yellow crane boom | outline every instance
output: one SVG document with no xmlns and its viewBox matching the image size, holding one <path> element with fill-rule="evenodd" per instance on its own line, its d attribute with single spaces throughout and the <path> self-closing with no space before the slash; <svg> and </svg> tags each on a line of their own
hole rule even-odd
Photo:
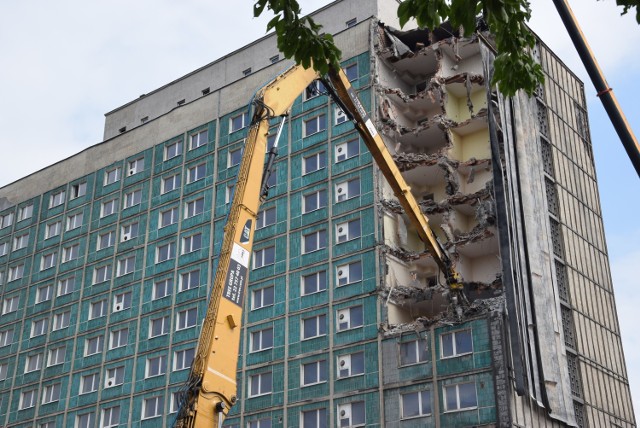
<svg viewBox="0 0 640 428">
<path fill-rule="evenodd" d="M 270 118 L 286 115 L 297 97 L 315 80 L 322 78 L 312 69 L 294 65 L 257 92 L 254 102 L 255 109 L 238 174 L 234 195 L 227 222 L 211 294 L 189 379 L 181 396 L 180 408 L 174 426 L 179 427 L 220 427 L 230 408 L 237 402 L 236 375 L 240 334 L 240 326 L 248 279 L 250 257 L 252 250 L 256 219 L 273 157 L 265 169 L 264 162 Z M 444 273 L 449 288 L 459 293 L 462 287 L 450 259 L 438 241 L 386 147 L 342 70 L 331 67 L 323 82 L 335 100 L 352 120 L 380 168 L 427 248 Z"/>
</svg>

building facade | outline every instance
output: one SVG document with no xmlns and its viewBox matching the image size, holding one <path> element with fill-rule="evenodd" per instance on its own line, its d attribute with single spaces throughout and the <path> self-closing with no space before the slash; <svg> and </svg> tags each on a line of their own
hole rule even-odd
<svg viewBox="0 0 640 428">
<path fill-rule="evenodd" d="M 484 426 L 635 426 L 602 225 L 582 83 L 540 41 L 535 53 L 547 76 L 535 97 L 504 98 L 489 84 L 494 54 L 487 34 L 462 39 L 451 29 L 399 31 L 382 23 L 395 23 L 396 1 L 338 0 L 313 14 L 344 52 L 342 66 L 463 278 L 468 302 L 452 302 L 434 260 L 425 250 L 350 122 L 317 82 L 296 100 L 281 138 L 272 187 L 258 218 L 238 365 L 238 402 L 224 425 L 247 428 L 353 426 L 417 427 Z M 290 65 L 278 52 L 273 37 L 268 36 L 107 114 L 104 142 L 0 189 L 0 425 L 10 427 L 169 426 L 176 414 L 175 394 L 186 380 L 198 338 L 250 118 L 249 100 L 257 88 Z"/>
</svg>

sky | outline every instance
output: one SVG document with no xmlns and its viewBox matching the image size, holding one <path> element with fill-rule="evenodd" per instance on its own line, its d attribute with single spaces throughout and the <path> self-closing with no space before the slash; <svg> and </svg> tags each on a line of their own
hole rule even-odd
<svg viewBox="0 0 640 428">
<path fill-rule="evenodd" d="M 24 0 L 19 2 L 0 1 L 0 94 L 2 98 L 0 105 L 0 187 L 74 154 L 102 140 L 105 113 L 192 71 L 263 36 L 269 17 L 253 19 L 251 0 L 222 1 L 208 0 L 112 0 L 105 2 L 78 0 Z M 615 134 L 559 18 L 551 0 L 531 0 L 532 14 L 531 27 L 545 42 L 585 83 L 594 154 L 600 189 L 603 215 L 625 353 L 636 413 L 640 416 L 640 296 L 635 273 L 640 263 L 640 222 L 636 221 L 640 207 L 640 181 Z M 640 73 L 640 28 L 631 16 L 620 17 L 614 0 L 572 0 L 571 5 L 596 56 L 634 131 L 640 135 L 640 83 L 637 78 Z M 298 0 L 305 14 L 329 3 L 323 0 Z"/>
</svg>

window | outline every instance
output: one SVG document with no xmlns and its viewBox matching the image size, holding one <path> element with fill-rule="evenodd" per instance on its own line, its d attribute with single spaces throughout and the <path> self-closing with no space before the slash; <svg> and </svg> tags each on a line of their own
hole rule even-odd
<svg viewBox="0 0 640 428">
<path fill-rule="evenodd" d="M 38 287 L 36 293 L 36 304 L 44 302 L 50 300 L 52 296 L 53 286 L 50 284 L 49 284 Z"/>
<path fill-rule="evenodd" d="M 119 260 L 118 261 L 117 276 L 122 276 L 134 272 L 136 259 L 135 255 L 133 255 Z"/>
<path fill-rule="evenodd" d="M 8 364 L 2 363 L 4 364 L 0 364 L 0 381 L 5 380 L 7 379 L 8 373 Z"/>
<path fill-rule="evenodd" d="M 13 213 L 9 213 L 4 215 L 0 216 L 0 228 L 5 228 L 11 226 L 13 223 Z"/>
<path fill-rule="evenodd" d="M 137 222 L 132 222 L 132 223 L 125 225 L 124 224 L 121 228 L 121 241 L 123 242 L 133 238 L 137 237 L 139 232 L 139 223 Z"/>
<path fill-rule="evenodd" d="M 143 171 L 144 169 L 145 162 L 144 157 L 142 157 L 128 162 L 128 175 L 130 176 Z"/>
<path fill-rule="evenodd" d="M 101 250 L 112 246 L 115 244 L 115 231 L 109 231 L 109 232 L 102 234 L 101 233 L 98 237 L 97 244 L 97 250 Z"/>
<path fill-rule="evenodd" d="M 121 171 L 120 167 L 118 167 L 113 169 L 107 170 L 105 171 L 104 184 L 105 186 L 114 183 L 120 179 L 120 175 Z"/>
<path fill-rule="evenodd" d="M 13 246 L 13 251 L 15 251 L 24 248 L 28 245 L 29 237 L 29 233 L 27 233 L 22 235 L 14 237 Z"/>
<path fill-rule="evenodd" d="M 471 353 L 473 352 L 471 330 L 464 330 L 441 334 L 440 338 L 441 346 L 441 354 L 442 358 L 447 358 L 459 356 Z"/>
<path fill-rule="evenodd" d="M 75 229 L 81 227 L 83 222 L 83 214 L 84 213 L 81 212 L 74 214 L 67 217 L 67 225 L 66 229 L 67 231 Z"/>
<path fill-rule="evenodd" d="M 101 427 L 106 428 L 117 427 L 120 422 L 120 406 L 114 406 L 116 407 L 107 408 L 102 410 L 102 420 Z"/>
<path fill-rule="evenodd" d="M 354 157 L 359 155 L 359 139 L 355 139 L 336 145 L 335 156 L 335 162 L 337 163 Z"/>
<path fill-rule="evenodd" d="M 339 106 L 336 106 L 334 110 L 335 124 L 336 125 L 346 122 L 348 119 L 348 117 L 344 112 Z"/>
<path fill-rule="evenodd" d="M 191 201 L 185 203 L 185 218 L 189 218 L 204 212 L 204 198 L 198 198 L 197 200 Z"/>
<path fill-rule="evenodd" d="M 361 230 L 360 219 L 356 219 L 346 222 L 338 223 L 336 226 L 336 237 L 337 243 L 345 242 L 356 238 L 361 236 Z"/>
<path fill-rule="evenodd" d="M 188 168 L 187 173 L 187 183 L 191 183 L 201 179 L 206 175 L 206 165 L 207 164 L 204 163 Z"/>
<path fill-rule="evenodd" d="M 422 339 L 400 343 L 400 365 L 403 366 L 414 364 L 426 361 L 428 361 L 427 344 L 426 340 Z"/>
<path fill-rule="evenodd" d="M 179 219 L 178 216 L 178 208 L 174 207 L 165 211 L 160 212 L 160 218 L 159 220 L 160 228 L 168 226 L 177 223 Z"/>
<path fill-rule="evenodd" d="M 167 144 L 165 147 L 164 152 L 164 159 L 165 161 L 173 158 L 182 154 L 182 141 L 178 141 L 176 142 Z"/>
<path fill-rule="evenodd" d="M 166 356 L 162 355 L 164 356 L 159 356 L 155 357 L 147 358 L 146 365 L 146 376 L 147 378 L 161 375 L 166 373 Z"/>
<path fill-rule="evenodd" d="M 311 173 L 317 171 L 326 167 L 326 151 L 321 151 L 323 152 L 316 153 L 310 156 L 303 158 L 303 163 L 302 165 L 303 169 L 302 173 L 303 175 Z"/>
<path fill-rule="evenodd" d="M 267 418 L 263 418 L 261 419 L 252 421 L 248 421 L 247 426 L 247 428 L 271 428 L 272 426 L 271 419 Z M 230 426 L 227 428 L 231 428 L 234 426 Z"/>
<path fill-rule="evenodd" d="M 454 411 L 473 408 L 477 407 L 477 396 L 475 382 L 467 382 L 469 383 L 464 383 L 452 385 L 444 385 L 444 391 L 445 411 Z"/>
<path fill-rule="evenodd" d="M 255 269 L 269 265 L 275 264 L 275 246 L 262 249 L 254 251 L 253 262 L 253 268 Z"/>
<path fill-rule="evenodd" d="M 171 259 L 175 258 L 176 246 L 172 241 L 168 243 L 157 246 L 156 262 L 159 263 Z"/>
<path fill-rule="evenodd" d="M 326 114 L 321 114 L 321 115 L 305 120 L 303 125 L 304 135 L 306 137 L 322 131 L 326 130 L 327 125 Z"/>
<path fill-rule="evenodd" d="M 145 399 L 143 403 L 143 419 L 146 419 L 161 416 L 163 412 L 164 406 L 164 398 L 161 396 L 158 396 Z"/>
<path fill-rule="evenodd" d="M 225 203 L 227 204 L 231 202 L 234 194 L 234 184 L 230 184 L 226 186 L 225 191 Z"/>
<path fill-rule="evenodd" d="M 170 413 L 176 413 L 180 407 L 181 398 L 181 394 L 178 390 L 178 392 L 175 392 L 171 393 L 171 397 L 170 410 L 169 408 Z M 229 428 L 228 426 L 224 425 L 222 425 L 227 427 L 225 428 Z"/>
<path fill-rule="evenodd" d="M 257 374 L 249 377 L 249 397 L 252 397 L 269 394 L 272 392 L 272 373 L 270 372 L 263 373 Z"/>
<path fill-rule="evenodd" d="M 125 209 L 140 204 L 142 199 L 142 191 L 138 189 L 125 194 L 124 199 L 124 207 Z"/>
<path fill-rule="evenodd" d="M 243 153 L 243 149 L 242 148 L 238 148 L 238 149 L 228 151 L 227 167 L 230 168 L 236 165 L 240 164 L 242 157 Z"/>
<path fill-rule="evenodd" d="M 362 280 L 362 265 L 360 261 L 356 261 L 343 265 L 338 266 L 336 270 L 338 286 L 346 285 L 355 282 Z"/>
<path fill-rule="evenodd" d="M 36 337 L 42 335 L 43 335 L 47 332 L 48 326 L 48 318 L 41 318 L 43 319 L 39 319 L 32 321 L 31 336 L 32 337 Z"/>
<path fill-rule="evenodd" d="M 339 356 L 337 359 L 338 378 L 344 378 L 364 374 L 364 363 L 365 361 L 364 356 L 364 352 L 360 352 L 351 354 Z"/>
<path fill-rule="evenodd" d="M 52 253 L 45 254 L 42 256 L 41 263 L 41 270 L 45 270 L 54 267 L 56 262 L 57 255 L 56 251 Z"/>
<path fill-rule="evenodd" d="M 317 409 L 306 411 L 301 412 L 302 428 L 327 428 L 327 411 L 324 407 L 319 409 Z"/>
<path fill-rule="evenodd" d="M 243 113 L 238 115 L 231 118 L 230 119 L 230 133 L 234 132 L 243 128 L 248 125 L 249 121 L 249 117 L 248 113 Z"/>
<path fill-rule="evenodd" d="M 111 279 L 112 275 L 112 267 L 111 265 L 107 265 L 105 266 L 95 267 L 94 272 L 94 284 L 100 283 L 103 282 L 108 281 Z"/>
<path fill-rule="evenodd" d="M 65 191 L 63 190 L 50 195 L 49 208 L 52 208 L 63 204 L 65 200 Z"/>
<path fill-rule="evenodd" d="M 326 335 L 327 331 L 327 320 L 326 315 L 323 314 L 308 318 L 302 320 L 302 340 L 313 338 Z"/>
<path fill-rule="evenodd" d="M 305 101 L 315 97 L 319 95 L 326 94 L 326 89 L 320 80 L 316 80 L 306 87 L 303 97 L 304 102 Z"/>
<path fill-rule="evenodd" d="M 327 362 L 326 360 L 322 360 L 304 364 L 302 365 L 301 369 L 302 373 L 301 380 L 301 386 L 307 386 L 327 381 L 328 375 Z"/>
<path fill-rule="evenodd" d="M 207 144 L 208 142 L 208 130 L 206 129 L 191 135 L 190 138 L 190 149 L 194 149 L 202 146 Z"/>
<path fill-rule="evenodd" d="M 270 207 L 259 212 L 256 221 L 256 230 L 272 225 L 276 223 L 276 207 Z"/>
<path fill-rule="evenodd" d="M 84 394 L 96 391 L 98 390 L 99 380 L 99 373 L 94 373 L 92 374 L 84 375 L 81 379 L 80 394 Z"/>
<path fill-rule="evenodd" d="M 150 326 L 149 337 L 151 338 L 160 336 L 165 335 L 169 333 L 170 323 L 169 316 L 166 316 L 150 320 Z"/>
<path fill-rule="evenodd" d="M 25 409 L 29 408 L 34 407 L 37 399 L 37 390 L 33 389 L 35 390 L 26 391 L 22 392 L 20 398 L 19 409 Z"/>
<path fill-rule="evenodd" d="M 173 289 L 173 278 L 166 279 L 160 280 L 154 283 L 153 288 L 153 300 L 162 298 L 171 294 Z"/>
<path fill-rule="evenodd" d="M 252 309 L 257 309 L 274 305 L 274 286 L 269 286 L 256 290 L 252 291 Z"/>
<path fill-rule="evenodd" d="M 118 330 L 112 331 L 110 335 L 110 345 L 109 349 L 114 349 L 119 347 L 126 346 L 128 343 L 129 328 L 124 328 Z"/>
<path fill-rule="evenodd" d="M 348 308 L 337 311 L 337 331 L 342 331 L 363 326 L 363 306 L 354 306 L 349 308 Z"/>
<path fill-rule="evenodd" d="M 45 239 L 60 235 L 61 229 L 61 221 L 55 221 L 55 222 L 47 224 L 45 234 Z"/>
<path fill-rule="evenodd" d="M 327 247 L 327 230 L 323 229 L 302 236 L 303 244 L 303 254 L 305 254 L 322 249 Z"/>
<path fill-rule="evenodd" d="M 180 276 L 180 292 L 187 290 L 199 287 L 200 285 L 200 270 L 198 269 L 193 271 L 182 273 Z"/>
<path fill-rule="evenodd" d="M 355 26 L 357 23 L 357 18 L 352 18 L 345 23 L 348 28 Z"/>
<path fill-rule="evenodd" d="M 0 256 L 3 256 L 7 254 L 9 245 L 8 242 L 3 242 L 1 243 L 0 244 Z"/>
<path fill-rule="evenodd" d="M 48 385 L 44 387 L 42 401 L 42 405 L 57 401 L 58 401 L 60 397 L 61 385 L 60 383 L 55 383 L 57 384 Z"/>
<path fill-rule="evenodd" d="M 345 75 L 346 75 L 349 81 L 353 81 L 357 79 L 359 76 L 358 68 L 358 64 L 354 63 L 344 68 Z"/>
<path fill-rule="evenodd" d="M 95 424 L 95 414 L 93 413 L 88 413 L 84 414 L 81 414 L 76 417 L 76 428 L 94 428 Z"/>
<path fill-rule="evenodd" d="M 33 204 L 30 204 L 19 208 L 18 211 L 17 221 L 21 221 L 32 217 L 33 213 Z"/>
<path fill-rule="evenodd" d="M 303 213 L 311 212 L 327 206 L 327 191 L 323 189 L 303 196 Z"/>
<path fill-rule="evenodd" d="M 13 340 L 13 335 L 14 331 L 12 330 L 3 330 L 5 331 L 0 331 L 0 347 L 8 346 L 8 345 L 12 344 Z"/>
<path fill-rule="evenodd" d="M 123 366 L 107 369 L 105 383 L 105 388 L 107 388 L 123 384 L 124 382 L 125 367 Z"/>
<path fill-rule="evenodd" d="M 191 308 L 178 312 L 177 317 L 177 322 L 176 331 L 196 326 L 197 318 L 197 308 Z"/>
<path fill-rule="evenodd" d="M 402 415 L 402 419 L 404 419 L 429 415 L 432 413 L 431 396 L 431 391 L 423 391 L 401 394 Z"/>
<path fill-rule="evenodd" d="M 365 414 L 365 408 L 364 401 L 359 401 L 345 404 L 338 405 L 337 409 L 338 421 L 338 427 L 346 427 L 348 428 L 361 426 L 365 426 L 366 421 Z"/>
<path fill-rule="evenodd" d="M 274 187 L 277 183 L 277 172 L 276 167 L 272 167 L 271 171 L 269 173 L 266 184 L 267 184 L 268 188 L 270 188 Z"/>
<path fill-rule="evenodd" d="M 275 55 L 271 57 L 269 58 L 271 59 L 269 59 L 272 64 L 278 62 L 279 60 L 279 55 Z"/>
<path fill-rule="evenodd" d="M 117 312 L 131 308 L 132 302 L 132 292 L 124 292 L 126 293 L 115 294 L 113 300 L 113 312 Z"/>
<path fill-rule="evenodd" d="M 113 214 L 117 211 L 118 207 L 118 200 L 116 199 L 112 199 L 102 203 L 101 208 L 101 212 L 100 217 L 105 217 L 109 215 Z"/>
<path fill-rule="evenodd" d="M 87 186 L 87 182 L 80 182 L 82 183 L 73 184 L 71 187 L 71 193 L 70 198 L 73 199 L 83 196 L 86 194 Z"/>
<path fill-rule="evenodd" d="M 90 314 L 89 319 L 96 319 L 106 315 L 106 311 L 107 303 L 106 299 L 101 300 L 96 302 L 92 302 L 90 306 Z"/>
<path fill-rule="evenodd" d="M 356 178 L 351 180 L 344 182 L 336 184 L 335 191 L 335 201 L 338 202 L 344 201 L 358 196 L 360 195 L 360 178 Z"/>
<path fill-rule="evenodd" d="M 320 271 L 311 274 L 302 276 L 302 295 L 307 295 L 315 293 L 326 290 L 327 286 L 327 278 L 326 271 Z"/>
<path fill-rule="evenodd" d="M 102 352 L 104 347 L 104 336 L 100 335 L 95 337 L 89 338 L 85 340 L 85 356 L 93 355 Z"/>
<path fill-rule="evenodd" d="M 61 313 L 55 314 L 53 318 L 53 322 L 52 331 L 54 331 L 62 329 L 69 327 L 70 323 L 71 311 L 66 311 Z"/>
<path fill-rule="evenodd" d="M 67 262 L 78 258 L 79 256 L 80 245 L 79 244 L 75 244 L 70 246 L 63 248 L 63 252 L 62 263 Z"/>
<path fill-rule="evenodd" d="M 10 281 L 17 280 L 22 278 L 24 273 L 24 264 L 18 264 L 20 265 L 13 266 L 9 268 L 8 281 Z"/>
<path fill-rule="evenodd" d="M 3 303 L 2 314 L 6 314 L 17 311 L 18 310 L 20 297 L 18 296 L 12 296 L 4 299 Z"/>
<path fill-rule="evenodd" d="M 182 254 L 185 254 L 199 250 L 202 246 L 202 233 L 196 233 L 196 234 L 189 236 L 183 238 L 182 245 Z"/>
<path fill-rule="evenodd" d="M 36 355 L 31 355 L 27 356 L 26 362 L 25 365 L 25 373 L 27 373 L 35 371 L 41 369 L 42 365 L 43 355 L 41 354 L 34 354 Z"/>
<path fill-rule="evenodd" d="M 195 348 L 190 348 L 188 349 L 182 350 L 174 352 L 174 371 L 190 368 L 194 358 L 195 354 Z"/>
<path fill-rule="evenodd" d="M 265 329 L 251 332 L 250 340 L 251 340 L 250 346 L 251 352 L 258 352 L 263 350 L 273 348 L 274 339 L 273 328 L 267 328 Z"/>
<path fill-rule="evenodd" d="M 181 184 L 181 176 L 180 174 L 176 174 L 171 176 L 163 178 L 162 181 L 162 192 L 163 194 L 179 188 L 180 188 Z"/>
<path fill-rule="evenodd" d="M 61 346 L 63 347 L 60 347 L 49 350 L 48 359 L 48 364 L 46 365 L 51 366 L 56 365 L 64 363 L 65 360 L 66 346 Z"/>
</svg>

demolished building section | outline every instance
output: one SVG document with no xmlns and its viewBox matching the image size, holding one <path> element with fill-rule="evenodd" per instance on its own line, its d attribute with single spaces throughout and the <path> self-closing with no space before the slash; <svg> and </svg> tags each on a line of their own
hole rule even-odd
<svg viewBox="0 0 640 428">
<path fill-rule="evenodd" d="M 435 413 L 435 427 L 453 424 L 545 426 L 577 426 L 569 391 L 569 383 L 563 348 L 555 344 L 562 335 L 554 326 L 558 316 L 553 313 L 535 329 L 535 312 L 542 304 L 553 305 L 548 293 L 530 294 L 530 284 L 520 271 L 530 256 L 520 251 L 526 241 L 524 225 L 513 211 L 514 195 L 504 196 L 504 187 L 513 186 L 503 175 L 503 169 L 511 168 L 515 155 L 502 147 L 513 143 L 515 131 L 508 126 L 510 107 L 489 84 L 492 56 L 484 37 L 463 38 L 445 26 L 434 32 L 419 30 L 402 32 L 380 25 L 376 29 L 377 68 L 374 82 L 378 97 L 378 126 L 404 177 L 465 282 L 466 305 L 451 299 L 437 265 L 418 240 L 388 189 L 381 182 L 386 274 L 380 293 L 384 303 L 383 335 L 401 346 L 413 335 L 424 337 L 432 351 L 432 372 L 426 375 L 435 391 L 442 391 L 444 403 L 435 403 L 444 414 Z M 461 384 L 469 379 L 475 379 L 477 397 L 471 397 L 479 410 L 483 408 L 478 396 L 485 392 L 494 397 L 495 414 L 492 422 L 482 420 L 481 410 L 475 419 L 448 419 L 450 384 Z M 463 347 L 463 331 L 476 353 L 485 338 L 489 359 L 471 364 L 449 361 L 448 338 L 451 334 Z M 390 387 L 398 386 L 398 377 L 392 372 L 384 375 Z M 482 391 L 485 375 L 493 377 L 489 390 Z"/>
<path fill-rule="evenodd" d="M 501 297 L 501 266 L 499 257 L 492 186 L 492 170 L 487 113 L 487 99 L 482 70 L 482 61 L 477 40 L 448 37 L 438 41 L 438 34 L 420 30 L 404 33 L 378 26 L 378 59 L 376 87 L 379 97 L 378 116 L 380 130 L 406 181 L 465 281 L 465 294 L 471 299 Z M 441 280 L 437 265 L 418 240 L 409 223 L 395 206 L 391 192 L 383 192 L 383 213 L 387 251 L 388 327 L 395 327 L 421 316 L 434 318 L 446 311 L 449 303 L 446 289 Z M 430 297 L 406 299 L 406 288 L 423 290 L 417 295 Z"/>
</svg>

